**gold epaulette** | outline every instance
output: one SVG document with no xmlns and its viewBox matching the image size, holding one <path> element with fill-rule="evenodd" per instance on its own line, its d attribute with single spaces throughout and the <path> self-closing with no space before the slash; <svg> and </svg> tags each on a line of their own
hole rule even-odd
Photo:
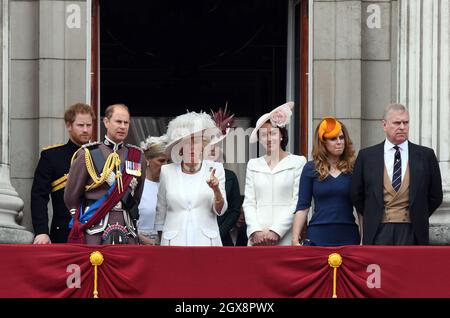
<svg viewBox="0 0 450 318">
<path fill-rule="evenodd" d="M 126 144 L 126 147 L 131 148 L 133 148 L 137 149 L 142 153 L 144 153 L 144 151 L 139 147 L 135 145 L 131 144 Z"/>
<path fill-rule="evenodd" d="M 51 183 L 52 188 L 51 192 L 55 192 L 59 190 L 64 188 L 66 185 L 68 177 L 68 174 L 64 174 L 64 176 L 56 180 Z"/>
<path fill-rule="evenodd" d="M 60 147 L 65 145 L 63 144 L 52 144 L 54 145 L 49 145 L 43 148 L 42 151 L 44 151 L 50 149 Z"/>
<path fill-rule="evenodd" d="M 73 162 L 76 158 L 77 158 L 78 154 L 81 149 L 86 149 L 92 146 L 99 145 L 102 143 L 100 142 L 92 142 L 85 144 L 80 147 L 73 155 L 71 159 L 71 166 Z"/>
<path fill-rule="evenodd" d="M 90 142 L 81 146 L 81 148 L 87 148 L 89 147 L 99 145 L 103 143 L 101 142 L 95 141 L 97 142 Z"/>
</svg>

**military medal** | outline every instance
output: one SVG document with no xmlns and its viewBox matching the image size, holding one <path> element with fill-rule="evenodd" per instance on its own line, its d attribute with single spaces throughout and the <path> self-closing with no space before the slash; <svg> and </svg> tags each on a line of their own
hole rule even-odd
<svg viewBox="0 0 450 318">
<path fill-rule="evenodd" d="M 140 177 L 141 175 L 141 165 L 142 164 L 131 161 L 126 160 L 128 161 L 125 162 L 126 173 L 133 176 Z"/>
</svg>

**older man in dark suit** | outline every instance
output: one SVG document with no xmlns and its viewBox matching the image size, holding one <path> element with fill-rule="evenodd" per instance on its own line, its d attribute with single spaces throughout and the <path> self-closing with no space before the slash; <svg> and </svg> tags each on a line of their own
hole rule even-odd
<svg viewBox="0 0 450 318">
<path fill-rule="evenodd" d="M 409 126 L 409 113 L 405 106 L 398 104 L 391 104 L 385 110 L 382 123 L 386 136 L 386 140 L 379 144 L 360 151 L 355 164 L 352 182 L 352 199 L 358 213 L 363 214 L 363 244 L 384 245 L 429 245 L 429 218 L 442 202 L 443 197 L 441 175 L 437 159 L 432 149 L 414 144 L 408 140 Z"/>
</svg>

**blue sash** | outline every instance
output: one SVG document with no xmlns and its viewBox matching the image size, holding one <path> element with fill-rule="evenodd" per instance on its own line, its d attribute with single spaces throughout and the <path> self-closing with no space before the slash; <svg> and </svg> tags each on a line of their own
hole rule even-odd
<svg viewBox="0 0 450 318">
<path fill-rule="evenodd" d="M 96 201 L 90 206 L 89 206 L 87 210 L 83 212 L 83 205 L 80 206 L 80 216 L 79 221 L 81 224 L 86 223 L 89 219 L 97 210 L 101 205 L 109 196 L 115 187 L 116 183 L 117 182 L 115 182 L 106 193 L 101 198 Z M 69 229 L 71 229 L 73 225 L 74 220 L 72 218 L 69 223 Z"/>
<path fill-rule="evenodd" d="M 107 192 L 108 193 L 104 194 L 101 198 L 96 201 L 90 206 L 88 208 L 84 213 L 83 210 L 83 205 L 80 206 L 80 216 L 79 220 L 80 224 L 83 224 L 87 222 L 94 214 L 101 205 L 107 199 L 114 189 L 117 183 L 118 182 L 114 182 L 114 183 Z M 69 223 L 69 229 L 72 229 L 74 221 L 72 217 Z M 123 163 L 122 162 L 121 169 L 122 175 L 123 173 L 125 168 L 125 164 Z M 125 162 L 128 158 L 128 152 L 127 150 Z"/>
</svg>

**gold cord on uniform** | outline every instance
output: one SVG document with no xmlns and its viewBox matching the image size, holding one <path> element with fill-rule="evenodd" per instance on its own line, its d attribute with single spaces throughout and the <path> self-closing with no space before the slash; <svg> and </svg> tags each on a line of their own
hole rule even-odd
<svg viewBox="0 0 450 318">
<path fill-rule="evenodd" d="M 97 188 L 103 184 L 111 173 L 115 170 L 115 177 L 117 181 L 117 185 L 119 193 L 123 191 L 122 176 L 120 169 L 121 161 L 119 155 L 115 152 L 111 153 L 106 160 L 101 174 L 98 176 L 95 170 L 91 155 L 90 156 L 90 152 L 86 147 L 85 151 L 85 155 L 86 167 L 89 174 L 93 182 L 85 187 L 86 192 Z"/>
<path fill-rule="evenodd" d="M 121 161 L 120 160 L 119 156 L 115 151 L 114 153 L 117 157 L 116 161 L 115 162 L 116 168 L 116 172 L 115 177 L 117 181 L 117 184 L 119 193 L 123 192 L 122 174 L 120 170 Z"/>
</svg>

